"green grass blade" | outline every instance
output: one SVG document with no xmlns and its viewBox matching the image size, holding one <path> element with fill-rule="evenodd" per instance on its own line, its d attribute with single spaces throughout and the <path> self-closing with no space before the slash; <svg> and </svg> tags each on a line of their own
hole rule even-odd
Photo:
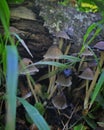
<svg viewBox="0 0 104 130">
<path fill-rule="evenodd" d="M 20 38 L 19 35 L 18 35 L 15 33 L 10 33 L 15 36 L 23 46 L 32 58 L 33 58 L 33 56 L 26 44 L 23 39 Z"/>
<path fill-rule="evenodd" d="M 48 125 L 44 119 L 34 106 L 33 106 L 27 102 L 27 101 L 22 98 L 18 98 L 18 100 L 22 103 L 28 114 L 38 128 L 40 130 L 50 130 L 49 126 Z"/>
<path fill-rule="evenodd" d="M 93 36 L 91 38 L 87 43 L 87 45 L 91 45 L 89 44 L 98 36 L 102 29 L 102 27 L 98 26 L 98 27 L 95 32 Z"/>
<path fill-rule="evenodd" d="M 73 56 L 65 55 L 63 55 L 58 58 L 60 59 L 65 59 L 70 61 L 71 62 L 79 62 L 80 60 L 80 58 Z"/>
<path fill-rule="evenodd" d="M 85 126 L 82 124 L 78 124 L 80 125 L 76 125 L 74 128 L 74 130 L 86 130 Z"/>
<path fill-rule="evenodd" d="M 10 13 L 8 5 L 6 1 L 7 0 L 0 0 L 0 18 L 2 22 L 2 23 L 6 30 L 6 27 L 9 27 L 9 25 Z"/>
<path fill-rule="evenodd" d="M 40 65 L 49 65 L 62 68 L 67 68 L 67 66 L 68 65 L 64 64 L 58 62 L 50 61 L 41 61 L 34 63 L 29 66 Z"/>
<path fill-rule="evenodd" d="M 86 122 L 92 129 L 96 129 L 97 125 L 95 121 L 87 116 L 85 117 L 83 117 Z"/>
<path fill-rule="evenodd" d="M 60 71 L 58 69 L 51 72 L 47 72 L 49 73 L 45 74 L 42 76 L 37 80 L 38 82 L 51 77 L 52 76 L 58 73 Z"/>
<path fill-rule="evenodd" d="M 24 0 L 8 0 L 6 1 L 10 4 L 20 4 L 24 2 Z"/>
<path fill-rule="evenodd" d="M 0 19 L 5 31 L 5 33 L 8 38 L 9 34 L 9 30 L 8 32 L 9 25 L 10 15 L 10 11 L 7 3 L 6 0 L 0 0 Z"/>
<path fill-rule="evenodd" d="M 17 87 L 18 71 L 18 56 L 17 51 L 15 46 L 7 46 L 6 49 L 7 55 L 6 59 L 7 57 L 7 76 L 6 83 L 7 99 L 7 117 L 6 130 L 15 130 L 15 126 L 16 110 L 16 93 Z"/>
<path fill-rule="evenodd" d="M 91 106 L 95 100 L 97 96 L 98 95 L 101 88 L 104 84 L 104 70 L 101 74 L 97 84 L 96 85 L 93 93 L 92 96 L 91 100 L 90 105 Z"/>
<path fill-rule="evenodd" d="M 84 36 L 83 43 L 84 45 L 86 41 L 91 32 L 94 30 L 97 25 L 98 24 L 95 23 L 91 24 L 87 30 L 86 34 Z"/>
</svg>

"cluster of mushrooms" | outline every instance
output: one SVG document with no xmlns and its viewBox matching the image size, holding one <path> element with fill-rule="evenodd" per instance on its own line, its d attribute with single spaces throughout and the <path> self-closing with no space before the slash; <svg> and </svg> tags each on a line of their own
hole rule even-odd
<svg viewBox="0 0 104 130">
<path fill-rule="evenodd" d="M 92 51 L 88 48 L 84 48 L 86 49 L 81 53 L 80 57 L 77 53 L 77 57 L 78 55 L 80 59 L 80 62 L 75 64 L 78 64 L 78 69 L 74 68 L 76 73 L 76 76 L 84 81 L 85 92 L 84 105 L 84 110 L 88 109 L 91 107 L 91 103 L 89 106 L 89 99 L 92 92 L 96 83 L 101 70 L 102 70 L 103 65 L 104 61 L 104 41 L 101 41 L 96 44 L 95 44 L 93 48 L 98 52 L 100 56 L 99 55 L 100 60 L 98 60 L 99 62 L 96 61 L 94 57 L 95 55 L 94 51 Z M 64 72 L 56 73 L 53 76 L 49 77 L 49 84 L 47 92 L 49 96 L 48 97 L 49 101 L 51 99 L 52 103 L 56 109 L 64 109 L 68 107 L 68 106 L 65 94 L 64 95 L 63 90 L 66 88 L 71 89 L 72 83 L 73 85 L 71 71 L 70 67 L 62 71 Z M 66 60 L 60 60 L 60 57 L 63 55 L 68 55 L 71 45 L 70 38 L 65 31 L 60 31 L 55 34 L 56 39 L 58 39 L 58 44 L 56 43 L 54 44 L 50 47 L 49 48 L 44 56 L 42 61 L 50 61 L 59 62 L 63 63 L 63 64 L 67 62 Z M 31 60 L 27 58 L 24 58 L 20 61 L 19 66 L 19 74 L 22 75 L 30 74 L 31 75 L 36 74 L 39 70 Z M 57 67 L 53 66 L 48 66 L 49 69 L 48 72 L 49 73 L 54 71 L 57 70 Z M 30 92 L 24 97 L 27 98 L 33 94 Z M 65 47 L 64 45 L 64 41 L 65 42 L 68 44 Z M 66 49 L 63 49 L 63 45 L 65 48 Z M 64 50 L 64 53 L 63 51 Z"/>
</svg>

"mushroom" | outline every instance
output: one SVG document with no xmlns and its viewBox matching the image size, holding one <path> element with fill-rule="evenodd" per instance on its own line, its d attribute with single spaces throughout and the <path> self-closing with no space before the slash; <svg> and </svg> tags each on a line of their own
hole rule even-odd
<svg viewBox="0 0 104 130">
<path fill-rule="evenodd" d="M 63 54 L 59 48 L 58 49 L 57 45 L 53 45 L 50 47 L 49 48 L 44 56 L 43 56 L 45 60 L 49 59 L 53 61 L 57 60 L 61 57 L 60 56 L 64 55 Z M 55 82 L 55 80 L 56 76 L 52 76 L 50 79 L 49 83 L 49 87 L 48 88 L 47 93 L 51 93 L 52 90 L 54 86 Z M 52 71 L 54 71 L 56 69 L 53 65 L 51 69 L 50 70 L 50 65 L 49 67 L 49 72 Z"/>
<path fill-rule="evenodd" d="M 86 81 L 86 95 L 84 101 L 84 110 L 87 110 L 88 108 L 88 97 L 87 99 L 88 92 L 89 88 L 88 90 L 89 82 L 91 80 L 93 80 L 94 76 L 93 72 L 90 68 L 86 68 L 79 76 L 81 79 L 85 79 Z"/>
<path fill-rule="evenodd" d="M 90 50 L 89 51 L 87 47 L 82 54 L 81 53 L 82 58 L 79 64 L 78 71 L 79 71 L 83 62 L 85 58 L 85 57 L 89 56 L 93 56 L 93 54 Z"/>
<path fill-rule="evenodd" d="M 93 80 L 94 75 L 92 70 L 90 68 L 86 68 L 79 76 L 81 78 L 87 80 Z"/>
<path fill-rule="evenodd" d="M 60 31 L 56 33 L 55 36 L 59 38 L 60 38 L 59 41 L 59 48 L 62 49 L 63 45 L 63 41 L 64 43 L 63 39 L 67 40 L 71 40 L 70 39 L 66 32 L 64 31 Z M 71 44 L 69 42 L 68 46 L 67 46 L 64 54 L 66 55 L 69 51 Z"/>
<path fill-rule="evenodd" d="M 63 74 L 59 74 L 56 81 L 57 85 L 66 87 L 70 87 L 72 84 L 71 77 L 65 77 L 65 75 Z"/>
<path fill-rule="evenodd" d="M 65 95 L 62 93 L 60 94 L 59 94 L 52 98 L 52 102 L 55 108 L 56 107 L 58 109 L 64 109 L 68 107 L 67 104 Z"/>
<path fill-rule="evenodd" d="M 61 51 L 56 45 L 52 45 L 51 48 L 50 46 L 46 53 L 43 57 L 45 58 L 43 59 L 49 59 L 54 60 L 55 59 L 59 59 L 60 56 L 63 55 Z"/>
<path fill-rule="evenodd" d="M 39 71 L 38 68 L 37 68 L 34 66 L 29 66 L 33 63 L 30 59 L 26 58 L 24 58 L 20 61 L 19 66 L 19 74 L 22 75 L 30 74 L 31 75 L 36 74 L 34 73 Z"/>
<path fill-rule="evenodd" d="M 87 68 L 89 67 L 88 64 L 88 62 L 83 62 L 79 70 L 79 71 L 83 71 Z"/>
<path fill-rule="evenodd" d="M 22 75 L 26 75 L 27 81 L 30 89 L 33 95 L 36 102 L 38 102 L 37 95 L 36 97 L 36 92 L 34 91 L 33 86 L 31 82 L 30 78 L 28 74 L 32 75 L 36 73 L 34 72 L 38 72 L 39 71 L 36 67 L 31 65 L 33 63 L 30 59 L 26 58 L 24 58 L 20 61 L 19 66 L 19 74 Z"/>
</svg>

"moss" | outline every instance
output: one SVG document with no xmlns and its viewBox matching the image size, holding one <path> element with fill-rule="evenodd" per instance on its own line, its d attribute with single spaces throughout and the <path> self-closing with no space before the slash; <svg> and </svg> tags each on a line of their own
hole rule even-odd
<svg viewBox="0 0 104 130">
<path fill-rule="evenodd" d="M 57 31 L 62 30 L 66 30 L 71 27 L 74 31 L 73 36 L 76 40 L 76 44 L 81 44 L 83 40 L 83 36 L 85 33 L 88 27 L 89 26 L 93 23 L 98 21 L 102 19 L 101 18 L 100 14 L 96 13 L 86 13 L 78 11 L 77 10 L 76 8 L 69 6 L 71 5 L 64 6 L 60 4 L 53 2 L 48 1 L 50 0 L 39 0 L 39 1 L 37 0 L 36 3 L 37 5 L 41 6 L 40 17 L 41 15 L 44 19 L 45 20 L 44 25 L 45 26 L 49 29 L 50 33 L 54 34 Z"/>
</svg>

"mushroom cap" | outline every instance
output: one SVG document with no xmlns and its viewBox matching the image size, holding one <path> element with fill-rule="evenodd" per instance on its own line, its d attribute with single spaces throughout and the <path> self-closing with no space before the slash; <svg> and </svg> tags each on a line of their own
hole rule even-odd
<svg viewBox="0 0 104 130">
<path fill-rule="evenodd" d="M 37 68 L 34 66 L 29 66 L 33 63 L 30 59 L 26 58 L 24 58 L 20 61 L 19 66 L 19 74 L 22 75 L 30 74 L 31 75 L 36 74 L 34 73 L 39 71 L 38 68 Z"/>
<path fill-rule="evenodd" d="M 60 31 L 56 33 L 55 36 L 59 38 L 67 39 L 70 40 L 70 39 L 66 32 L 64 31 Z"/>
<path fill-rule="evenodd" d="M 60 94 L 59 94 L 54 97 L 53 96 L 52 102 L 55 108 L 56 107 L 58 109 L 65 109 L 67 106 L 66 98 L 64 94 L 62 93 Z"/>
<path fill-rule="evenodd" d="M 79 70 L 80 71 L 84 71 L 87 67 L 88 69 L 88 62 L 83 62 Z"/>
<path fill-rule="evenodd" d="M 78 76 L 81 78 L 87 80 L 93 80 L 94 76 L 93 72 L 90 68 L 86 68 L 81 74 L 81 75 Z"/>
<path fill-rule="evenodd" d="M 88 67 L 91 67 L 89 68 L 93 67 L 92 68 L 97 67 L 97 61 L 95 60 L 90 61 L 88 63 Z"/>
<path fill-rule="evenodd" d="M 87 47 L 81 55 L 84 56 L 93 56 L 93 53 L 89 50 L 88 49 Z"/>
<path fill-rule="evenodd" d="M 94 48 L 99 49 L 99 50 L 104 51 L 104 41 L 102 41 L 98 42 L 98 43 L 94 45 Z"/>
<path fill-rule="evenodd" d="M 43 57 L 45 58 L 43 59 L 59 59 L 60 56 L 63 55 L 63 54 L 59 48 L 55 45 L 53 45 L 50 47 L 49 48 L 46 53 Z"/>
<path fill-rule="evenodd" d="M 69 87 L 72 85 L 71 77 L 65 77 L 65 75 L 63 74 L 59 74 L 61 75 L 58 75 L 56 82 L 58 85 Z"/>
</svg>

